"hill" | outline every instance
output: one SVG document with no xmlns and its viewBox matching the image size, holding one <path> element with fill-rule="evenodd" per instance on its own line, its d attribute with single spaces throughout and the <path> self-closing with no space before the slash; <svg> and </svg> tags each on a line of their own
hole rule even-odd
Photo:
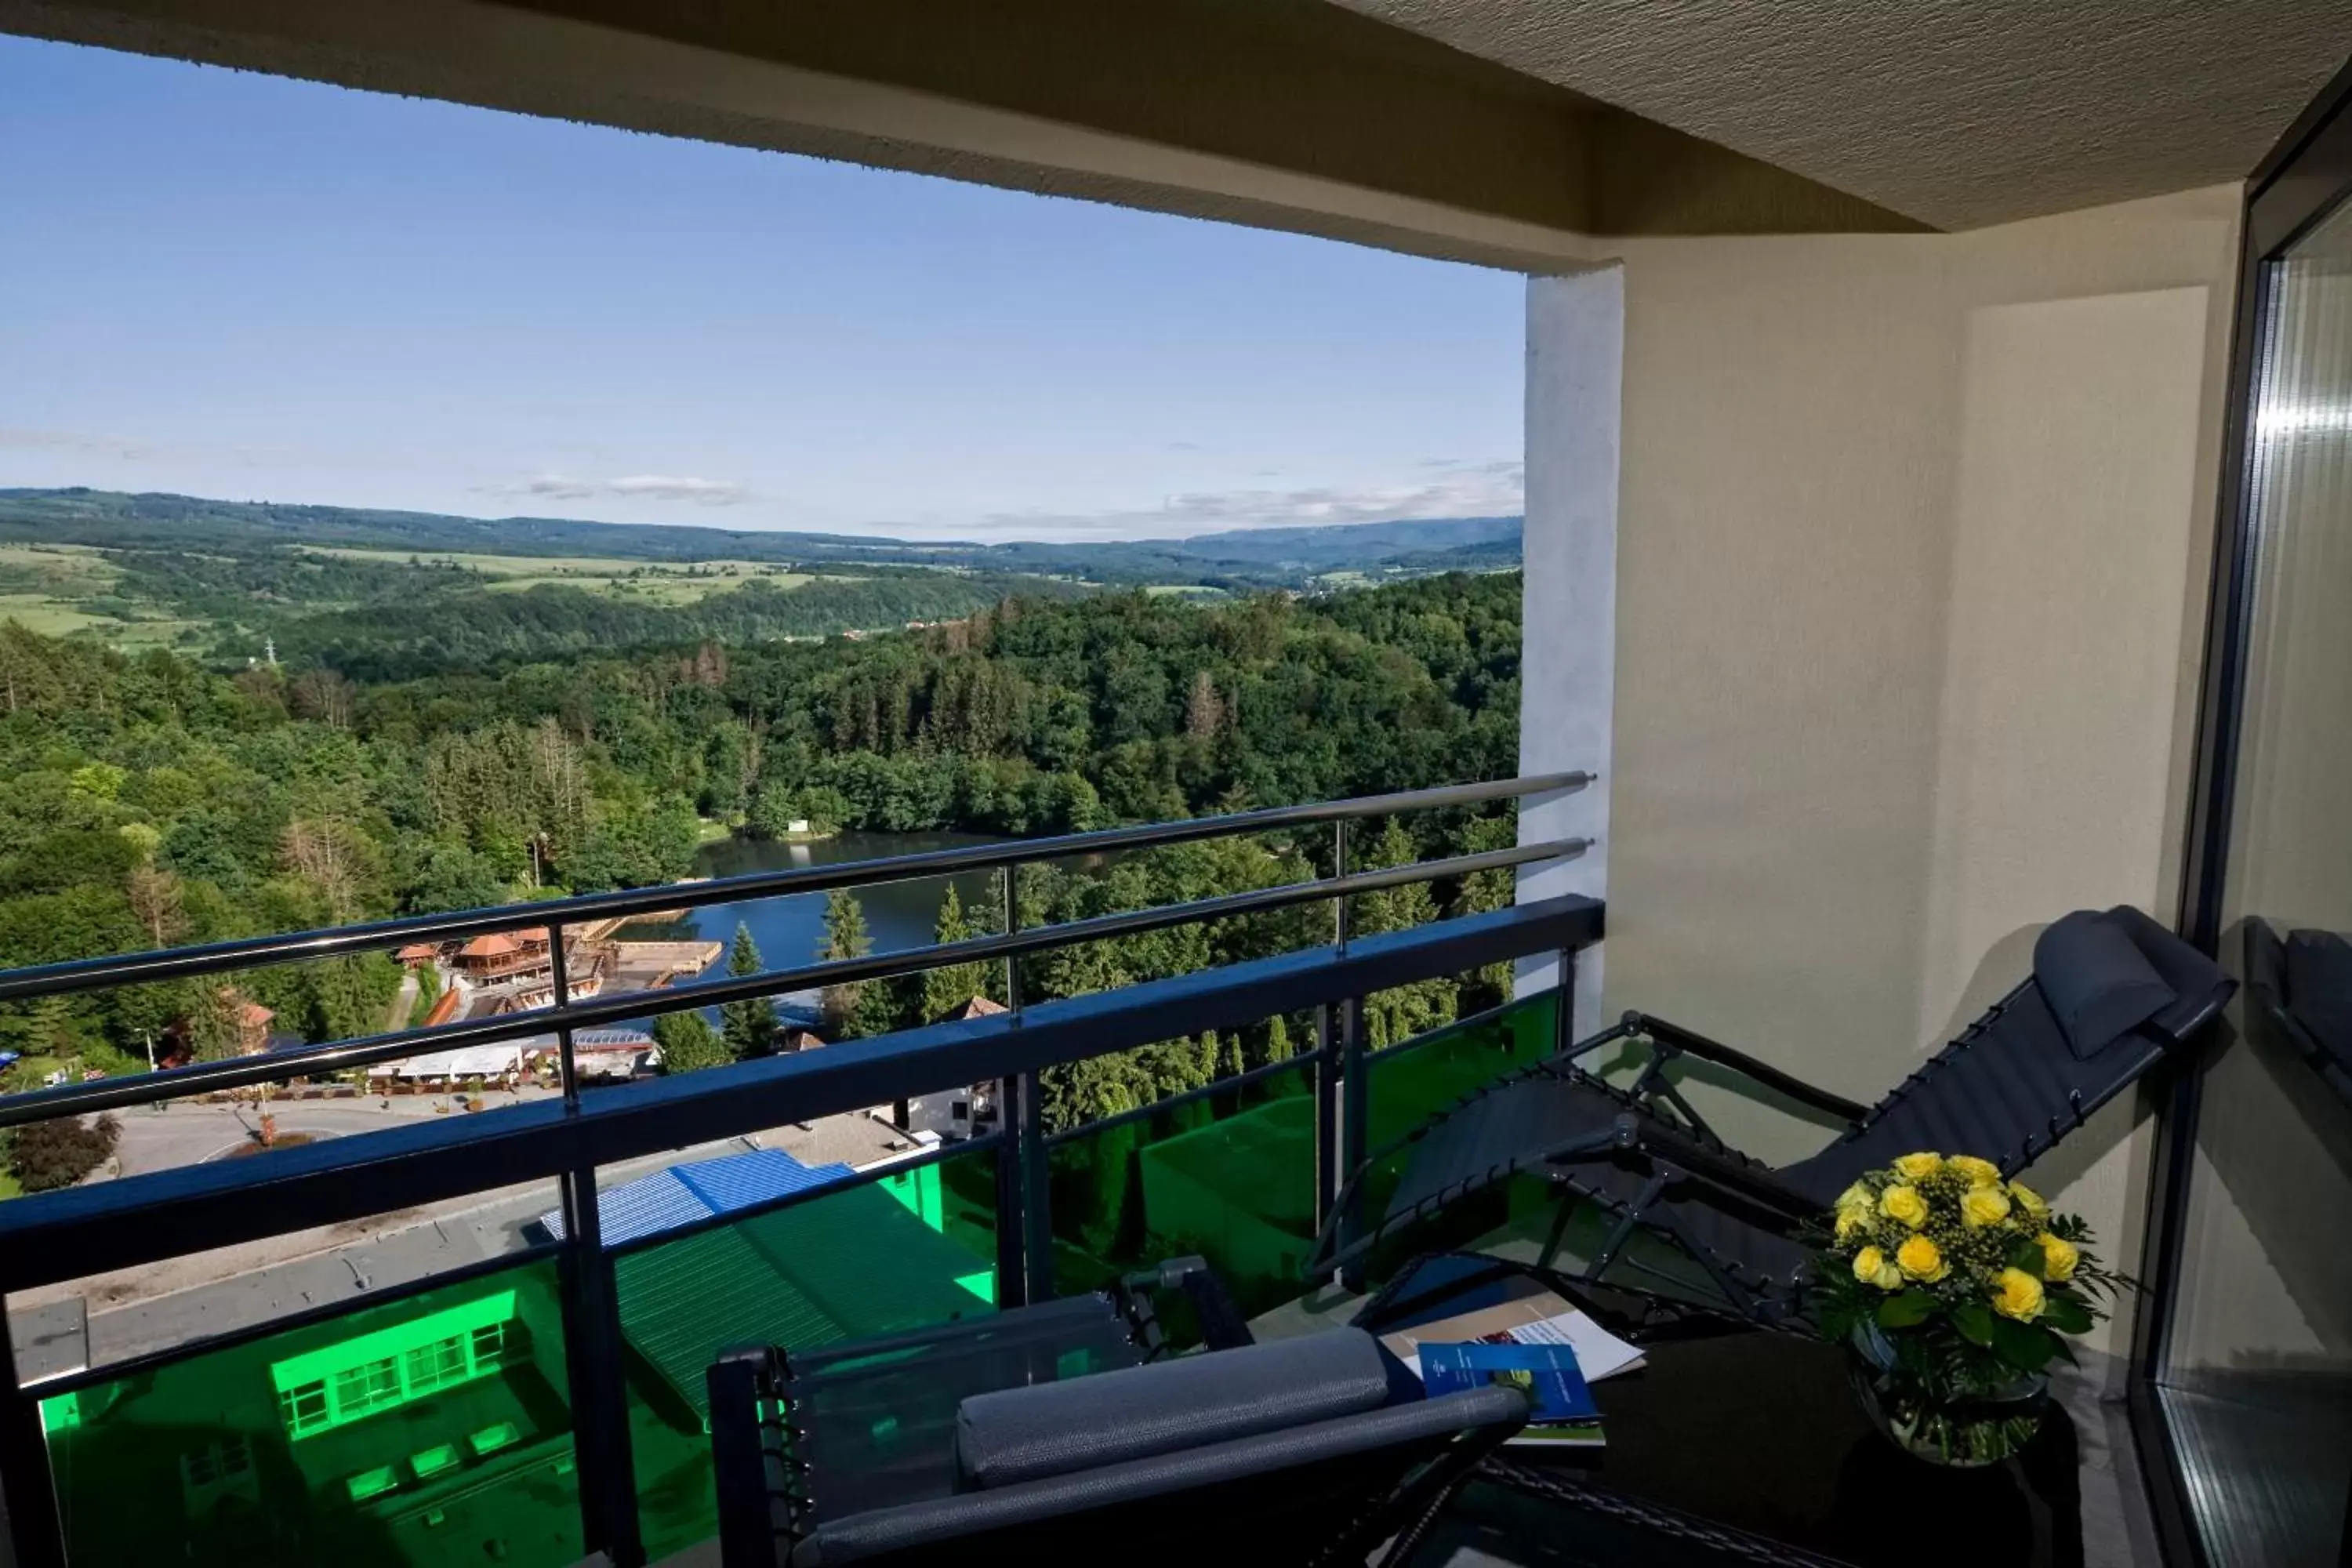
<svg viewBox="0 0 2352 1568">
<path fill-rule="evenodd" d="M 724 560 L 793 565 L 899 565 L 1065 577 L 1114 585 L 1178 584 L 1223 588 L 1309 587 L 1321 575 L 1337 571 L 1375 576 L 1506 568 L 1517 563 L 1519 518 L 1433 519 L 1216 532 L 1180 539 L 1093 542 L 919 542 L 880 537 L 524 517 L 485 519 L 419 512 L 247 501 L 77 489 L 0 489 L 0 542 L 77 544 L 104 549 L 186 552 L 330 548 L 422 555 L 587 556 L 634 562 L 680 563 Z"/>
</svg>

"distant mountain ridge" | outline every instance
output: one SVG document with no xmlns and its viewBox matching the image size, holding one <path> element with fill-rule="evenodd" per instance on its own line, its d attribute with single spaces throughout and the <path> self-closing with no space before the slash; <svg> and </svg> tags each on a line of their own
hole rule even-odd
<svg viewBox="0 0 2352 1568">
<path fill-rule="evenodd" d="M 1124 542 L 921 542 L 836 534 L 524 517 L 491 519 L 383 510 L 223 500 L 168 494 L 75 489 L 0 489 L 0 539 L 167 551 L 324 546 L 426 553 L 583 555 L 669 563 L 725 559 L 778 563 L 904 564 L 1076 577 L 1109 584 L 1192 584 L 1229 588 L 1300 585 L 1328 573 L 1404 574 L 1507 569 L 1519 560 L 1520 517 L 1428 519 L 1218 531 L 1178 539 Z"/>
</svg>

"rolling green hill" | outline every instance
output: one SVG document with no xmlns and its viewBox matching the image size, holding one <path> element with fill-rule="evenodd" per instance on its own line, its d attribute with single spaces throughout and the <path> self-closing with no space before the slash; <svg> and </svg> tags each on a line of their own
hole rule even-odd
<svg viewBox="0 0 2352 1568">
<path fill-rule="evenodd" d="M 1091 542 L 926 542 L 876 537 L 519 517 L 495 520 L 326 506 L 298 506 L 95 489 L 0 489 L 0 541 L 169 551 L 249 550 L 304 546 L 437 555 L 593 557 L 650 563 L 736 562 L 805 565 L 897 564 L 1068 577 L 1106 584 L 1188 584 L 1224 588 L 1311 586 L 1314 577 L 1334 571 L 1395 575 L 1402 557 L 1426 563 L 1402 570 L 1494 569 L 1517 564 L 1520 521 L 1517 517 L 1423 520 L 1215 532 L 1178 540 Z M 1475 560 L 1448 561 L 1466 550 Z"/>
</svg>

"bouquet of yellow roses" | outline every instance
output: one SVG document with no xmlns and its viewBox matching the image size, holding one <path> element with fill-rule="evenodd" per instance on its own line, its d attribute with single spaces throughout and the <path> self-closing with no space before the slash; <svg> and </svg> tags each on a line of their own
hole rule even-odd
<svg viewBox="0 0 2352 1568">
<path fill-rule="evenodd" d="M 1850 1185 L 1821 1225 L 1814 1318 L 1825 1335 L 1846 1342 L 1856 1355 L 1855 1385 L 1867 1409 L 1898 1444 L 1924 1458 L 1956 1466 L 1990 1464 L 2022 1445 L 2039 1424 L 2044 1369 L 2056 1356 L 2073 1360 L 2064 1335 L 2084 1332 L 2106 1313 L 2102 1303 L 2131 1282 L 2104 1268 L 2088 1250 L 2090 1229 L 2078 1216 L 2053 1214 L 2040 1195 L 1980 1158 L 1922 1152 L 1906 1155 Z"/>
</svg>

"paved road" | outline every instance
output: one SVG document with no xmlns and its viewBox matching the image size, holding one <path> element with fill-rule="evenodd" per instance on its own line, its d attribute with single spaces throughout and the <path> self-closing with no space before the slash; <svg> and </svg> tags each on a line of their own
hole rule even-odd
<svg viewBox="0 0 2352 1568">
<path fill-rule="evenodd" d="M 136 1108 L 118 1113 L 121 1132 L 116 1155 L 121 1175 L 134 1175 L 200 1163 L 253 1147 L 258 1112 L 254 1105 L 171 1102 L 160 1108 Z M 340 1100 L 273 1100 L 268 1106 L 278 1133 L 304 1132 L 315 1138 L 348 1136 L 376 1131 L 402 1121 L 477 1113 L 456 1111 L 447 1097 L 404 1096 Z M 487 1096 L 488 1116 L 502 1107 L 552 1097 L 556 1091 L 530 1087 L 513 1092 L 493 1091 Z"/>
</svg>

